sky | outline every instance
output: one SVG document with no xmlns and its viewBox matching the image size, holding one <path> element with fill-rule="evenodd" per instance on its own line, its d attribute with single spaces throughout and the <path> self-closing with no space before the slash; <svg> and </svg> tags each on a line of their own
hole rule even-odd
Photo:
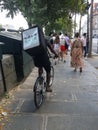
<svg viewBox="0 0 98 130">
<path fill-rule="evenodd" d="M 16 28 L 16 30 L 20 28 L 20 27 L 24 27 L 22 28 L 27 29 L 28 27 L 28 25 L 26 21 L 22 15 L 20 14 L 22 13 L 17 14 L 17 16 L 14 16 L 14 19 L 10 18 L 6 18 L 6 11 L 2 11 L 4 12 L 0 12 L 0 24 L 5 25 L 12 25 L 15 30 Z M 85 19 L 83 21 L 87 20 L 86 19 L 86 15 L 83 19 Z M 98 2 L 98 0 L 94 0 L 94 2 Z M 91 2 L 91 0 L 88 1 Z"/>
<path fill-rule="evenodd" d="M 29 28 L 28 27 L 28 25 L 25 19 L 21 14 L 22 13 L 18 13 L 16 17 L 15 15 L 13 19 L 11 18 L 7 18 L 6 15 L 7 12 L 5 11 L 1 12 L 0 13 L 0 24 L 5 25 L 12 25 L 15 30 L 16 28 L 16 30 L 20 28 L 18 27 L 23 27 L 25 29 Z"/>
</svg>

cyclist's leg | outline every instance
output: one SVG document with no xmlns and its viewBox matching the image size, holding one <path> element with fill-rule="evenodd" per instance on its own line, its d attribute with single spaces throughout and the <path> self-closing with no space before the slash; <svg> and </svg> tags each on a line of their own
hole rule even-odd
<svg viewBox="0 0 98 130">
<path fill-rule="evenodd" d="M 50 73 L 51 67 L 51 63 L 47 54 L 45 56 L 44 54 L 43 61 L 43 68 L 45 69 L 46 73 L 46 88 L 47 92 L 52 92 L 52 90 L 49 85 L 50 81 Z"/>
<path fill-rule="evenodd" d="M 49 85 L 50 83 L 50 75 L 51 67 L 51 63 L 49 63 L 51 62 L 47 63 L 46 67 L 45 65 L 44 68 L 46 72 L 46 91 L 48 92 L 52 92 L 52 90 Z"/>
<path fill-rule="evenodd" d="M 41 77 L 42 77 L 43 71 L 43 67 L 38 67 L 38 76 Z M 44 78 L 41 78 L 40 83 L 41 85 L 43 82 L 43 80 L 42 79 Z"/>
<path fill-rule="evenodd" d="M 38 67 L 38 75 L 41 76 L 43 72 L 43 67 Z"/>
<path fill-rule="evenodd" d="M 50 72 L 47 72 L 47 82 L 46 91 L 48 92 L 52 92 L 52 90 L 49 84 L 50 82 Z"/>
<path fill-rule="evenodd" d="M 47 85 L 49 88 L 50 78 L 50 72 L 46 72 L 46 79 Z"/>
<path fill-rule="evenodd" d="M 52 90 L 49 85 L 50 81 L 50 66 L 46 66 L 48 67 L 44 67 L 44 68 L 46 72 L 46 86 L 47 84 L 46 88 L 47 93 L 48 92 L 52 92 Z M 40 77 L 41 76 L 43 72 L 43 67 L 39 67 L 38 69 L 38 73 Z"/>
<path fill-rule="evenodd" d="M 51 68 L 51 64 L 47 64 L 49 65 L 46 67 L 45 66 L 46 74 L 46 85 L 47 83 L 46 90 L 48 92 L 52 92 L 52 88 L 51 90 L 49 83 L 50 85 L 50 74 Z"/>
</svg>

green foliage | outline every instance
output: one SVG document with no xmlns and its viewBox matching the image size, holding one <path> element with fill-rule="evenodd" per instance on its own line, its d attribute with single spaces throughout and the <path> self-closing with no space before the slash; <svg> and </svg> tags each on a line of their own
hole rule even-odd
<svg viewBox="0 0 98 130">
<path fill-rule="evenodd" d="M 18 9 L 17 5 L 16 0 L 8 0 L 10 1 L 6 0 L 0 0 L 1 11 L 5 10 L 4 9 L 8 11 L 7 15 L 5 16 L 10 17 L 10 15 L 13 19 L 14 15 L 16 15 L 19 10 Z"/>
<path fill-rule="evenodd" d="M 75 13 L 79 13 L 84 15 L 85 13 L 85 0 L 51 0 L 0 0 L 1 6 L 2 8 L 0 9 L 5 9 L 9 11 L 7 15 L 7 16 L 11 16 L 13 18 L 16 13 L 20 10 L 27 21 L 29 26 L 32 26 L 33 24 L 37 24 L 43 27 L 45 27 L 47 35 L 49 32 L 50 31 L 54 30 L 59 31 L 66 31 L 70 33 L 71 33 L 73 26 L 72 17 Z"/>
</svg>

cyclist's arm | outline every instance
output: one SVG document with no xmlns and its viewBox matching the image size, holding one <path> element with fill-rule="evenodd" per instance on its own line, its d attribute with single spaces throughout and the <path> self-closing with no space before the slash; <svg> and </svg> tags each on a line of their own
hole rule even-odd
<svg viewBox="0 0 98 130">
<path fill-rule="evenodd" d="M 48 45 L 47 45 L 50 51 L 57 57 L 59 56 L 57 54 L 51 46 L 49 43 Z"/>
</svg>

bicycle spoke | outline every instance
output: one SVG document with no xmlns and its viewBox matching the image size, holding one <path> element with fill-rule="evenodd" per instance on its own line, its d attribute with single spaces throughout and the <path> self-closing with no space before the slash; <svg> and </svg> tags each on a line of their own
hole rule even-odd
<svg viewBox="0 0 98 130">
<path fill-rule="evenodd" d="M 42 80 L 39 78 L 37 78 L 34 88 L 34 102 L 36 107 L 39 108 L 43 101 L 43 87 L 44 83 L 43 85 L 43 80 Z"/>
</svg>

